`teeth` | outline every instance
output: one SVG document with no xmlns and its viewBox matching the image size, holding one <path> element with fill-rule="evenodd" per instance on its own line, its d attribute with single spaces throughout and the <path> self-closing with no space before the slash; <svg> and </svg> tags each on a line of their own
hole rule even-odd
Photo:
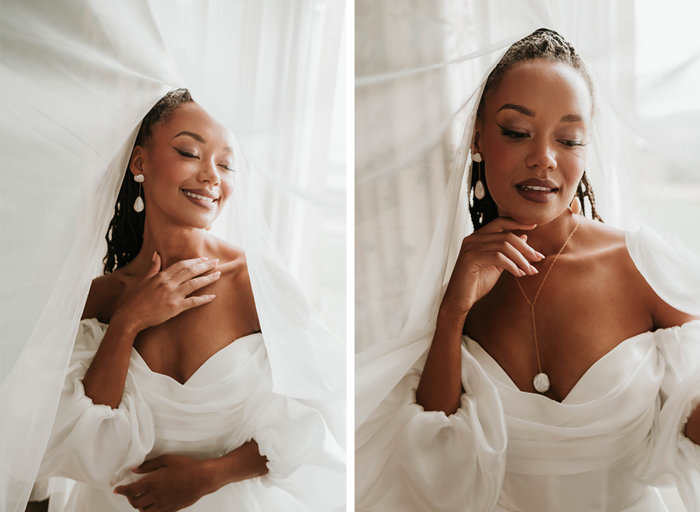
<svg viewBox="0 0 700 512">
<path fill-rule="evenodd" d="M 546 187 L 532 186 L 522 186 L 520 187 L 526 190 L 539 191 L 549 192 L 553 190 L 551 189 Z"/>
<path fill-rule="evenodd" d="M 188 191 L 184 190 L 183 191 L 184 193 L 189 196 L 195 198 L 209 202 L 213 203 L 215 200 L 212 198 L 192 193 Z"/>
</svg>

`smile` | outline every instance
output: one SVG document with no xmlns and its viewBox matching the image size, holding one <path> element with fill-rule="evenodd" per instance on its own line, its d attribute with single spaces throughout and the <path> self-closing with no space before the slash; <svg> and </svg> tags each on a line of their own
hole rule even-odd
<svg viewBox="0 0 700 512">
<path fill-rule="evenodd" d="M 543 192 L 551 192 L 557 190 L 552 188 L 537 186 L 528 186 L 518 185 L 518 188 L 525 190 Z"/>
<path fill-rule="evenodd" d="M 183 190 L 184 194 L 190 197 L 211 203 L 214 203 L 217 199 L 197 194 L 195 194 L 186 190 Z"/>
</svg>

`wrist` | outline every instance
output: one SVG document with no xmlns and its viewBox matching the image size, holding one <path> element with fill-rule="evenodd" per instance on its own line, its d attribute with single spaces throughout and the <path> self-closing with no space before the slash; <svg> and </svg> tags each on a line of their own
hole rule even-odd
<svg viewBox="0 0 700 512">
<path fill-rule="evenodd" d="M 132 339 L 132 341 L 143 328 L 138 323 L 134 316 L 119 308 L 114 314 L 110 320 L 109 325 L 111 329 L 120 331 L 124 335 Z"/>
<path fill-rule="evenodd" d="M 228 476 L 221 457 L 218 458 L 204 459 L 200 461 L 198 471 L 205 483 L 205 493 L 208 494 L 216 491 L 225 485 L 232 482 L 232 481 Z"/>
<path fill-rule="evenodd" d="M 437 319 L 438 323 L 446 323 L 450 324 L 454 323 L 459 325 L 461 329 L 466 319 L 471 307 L 465 307 L 464 305 L 454 304 L 452 302 L 443 300 L 439 308 Z"/>
</svg>

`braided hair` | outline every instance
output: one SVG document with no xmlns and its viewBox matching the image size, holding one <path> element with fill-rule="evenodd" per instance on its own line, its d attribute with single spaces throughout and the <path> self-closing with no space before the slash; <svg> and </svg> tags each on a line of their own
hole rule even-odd
<svg viewBox="0 0 700 512">
<path fill-rule="evenodd" d="M 587 85 L 591 96 L 592 107 L 594 108 L 594 90 L 591 78 L 581 58 L 572 45 L 556 32 L 549 29 L 541 28 L 512 45 L 487 78 L 484 89 L 477 111 L 477 119 L 482 119 L 484 114 L 485 98 L 499 86 L 505 73 L 518 62 L 539 59 L 567 64 L 579 72 Z M 484 173 L 478 167 L 484 163 L 472 162 L 469 208 L 472 222 L 475 231 L 487 224 L 499 216 L 497 207 L 488 189 Z M 603 222 L 596 209 L 595 196 L 584 170 L 582 178 L 577 187 L 576 195 L 581 203 L 582 215 L 586 214 L 586 198 L 590 204 L 591 218 Z M 480 200 L 475 197 L 473 192 L 479 178 L 485 186 L 485 196 Z"/>
<path fill-rule="evenodd" d="M 145 212 L 135 212 L 133 205 L 139 194 L 139 184 L 134 180 L 128 165 L 118 195 L 114 210 L 114 215 L 110 223 L 106 236 L 108 250 L 104 260 L 104 273 L 108 274 L 128 264 L 138 253 L 142 247 L 145 219 Z M 162 122 L 166 122 L 180 105 L 193 101 L 188 89 L 178 89 L 168 93 L 156 103 L 143 119 L 134 146 L 147 146 L 151 141 L 155 125 Z"/>
</svg>

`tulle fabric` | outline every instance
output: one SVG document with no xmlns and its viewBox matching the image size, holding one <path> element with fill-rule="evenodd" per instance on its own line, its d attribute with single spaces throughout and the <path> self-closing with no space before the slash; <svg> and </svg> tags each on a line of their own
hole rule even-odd
<svg viewBox="0 0 700 512">
<path fill-rule="evenodd" d="M 101 272 L 104 238 L 137 131 L 143 116 L 167 91 L 187 85 L 173 64 L 147 2 L 129 1 L 116 5 L 90 0 L 49 5 L 43 2 L 3 0 L 0 24 L 0 79 L 3 91 L 0 144 L 4 185 L 1 191 L 2 227 L 0 234 L 2 273 L 0 361 L 0 508 L 8 512 L 23 512 L 48 441 L 90 281 Z M 329 330 L 284 267 L 254 198 L 252 171 L 236 143 L 233 205 L 223 212 L 234 232 L 226 238 L 246 250 L 252 285 L 261 324 L 274 393 L 301 400 L 323 415 L 337 440 L 344 437 L 344 350 L 341 342 Z M 201 102 L 213 117 L 219 117 L 214 102 L 204 94 Z"/>
<path fill-rule="evenodd" d="M 273 392 L 270 366 L 262 334 L 253 334 L 237 340 L 213 355 L 183 385 L 167 376 L 153 372 L 133 348 L 123 398 L 117 409 L 95 404 L 84 394 L 82 380 L 108 326 L 89 318 L 81 324 L 46 453 L 38 477 L 60 476 L 77 480 L 65 512 L 85 510 L 124 511 L 133 510 L 125 497 L 113 494 L 113 487 L 130 483 L 139 479 L 130 469 L 149 459 L 165 454 L 179 454 L 197 458 L 221 457 L 253 438 L 258 442 L 260 452 L 269 458 L 267 475 L 229 485 L 199 501 L 187 510 L 274 510 L 333 511 L 344 504 L 344 475 L 343 452 L 319 412 L 295 400 Z"/>
</svg>

